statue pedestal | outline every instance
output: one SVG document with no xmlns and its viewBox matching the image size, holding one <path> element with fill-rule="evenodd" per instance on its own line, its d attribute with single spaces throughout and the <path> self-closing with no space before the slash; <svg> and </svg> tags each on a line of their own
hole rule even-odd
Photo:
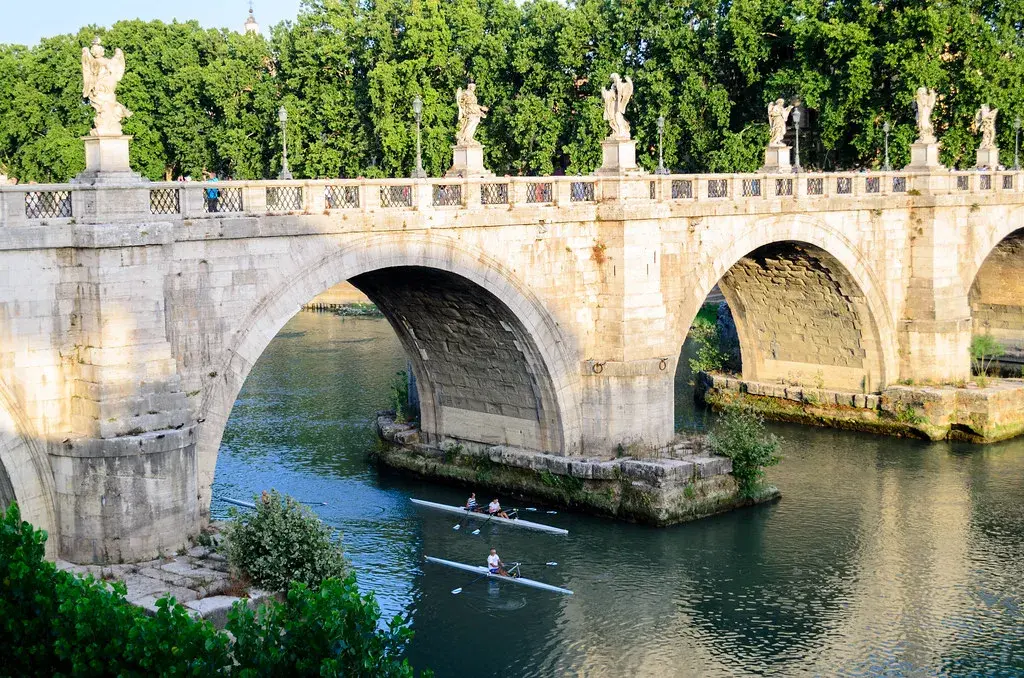
<svg viewBox="0 0 1024 678">
<path fill-rule="evenodd" d="M 117 136 L 87 136 L 82 138 L 85 144 L 86 170 L 73 179 L 71 183 L 92 185 L 141 183 L 145 180 L 138 174 L 132 171 L 129 162 L 129 143 L 132 137 L 121 135 Z"/>
<path fill-rule="evenodd" d="M 601 167 L 593 173 L 599 176 L 637 174 L 645 173 L 637 166 L 635 156 L 635 141 L 630 139 L 625 140 L 608 138 L 602 142 L 603 160 Z"/>
<path fill-rule="evenodd" d="M 925 143 L 923 142 L 916 142 L 911 145 L 911 163 L 903 169 L 904 171 L 911 172 L 932 172 L 938 170 L 943 169 L 939 159 L 940 144 L 936 142 Z"/>
<path fill-rule="evenodd" d="M 495 175 L 486 169 L 483 162 L 483 146 L 479 144 L 473 145 L 459 145 L 453 146 L 453 165 L 446 173 L 445 177 L 460 177 L 464 178 L 481 177 L 491 177 Z"/>
<path fill-rule="evenodd" d="M 995 170 L 999 165 L 999 150 L 997 146 L 993 148 L 978 148 L 976 155 L 976 168 L 985 168 Z"/>
<path fill-rule="evenodd" d="M 791 147 L 786 145 L 780 146 L 770 146 L 765 149 L 765 161 L 763 166 L 759 171 L 763 173 L 792 173 L 792 167 L 790 159 L 790 153 Z"/>
</svg>

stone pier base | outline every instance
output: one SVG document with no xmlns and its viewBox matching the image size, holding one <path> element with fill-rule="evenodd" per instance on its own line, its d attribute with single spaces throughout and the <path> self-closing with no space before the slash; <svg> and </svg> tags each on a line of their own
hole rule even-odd
<svg viewBox="0 0 1024 678">
<path fill-rule="evenodd" d="M 502 446 L 483 446 L 449 440 L 438 447 L 418 443 L 418 430 L 412 425 L 396 424 L 391 415 L 380 415 L 377 421 L 377 430 L 383 444 L 373 455 L 377 461 L 389 467 L 421 477 L 464 486 L 479 491 L 486 489 L 522 498 L 530 498 L 557 506 L 634 522 L 663 526 L 694 520 L 749 505 L 777 499 L 780 495 L 776 488 L 767 486 L 755 500 L 738 497 L 730 459 L 705 452 L 700 438 L 677 442 L 657 458 L 641 459 L 630 457 L 603 459 L 558 456 Z"/>
<path fill-rule="evenodd" d="M 954 385 L 910 385 L 889 387 L 877 394 L 866 394 L 787 385 L 756 382 L 718 375 L 701 374 L 697 381 L 696 398 L 717 409 L 731 403 L 742 403 L 753 408 L 771 420 L 934 440 L 957 440 L 975 443 L 992 443 L 1024 434 L 1024 379 L 989 379 L 984 389 L 972 383 L 959 387 Z"/>
</svg>

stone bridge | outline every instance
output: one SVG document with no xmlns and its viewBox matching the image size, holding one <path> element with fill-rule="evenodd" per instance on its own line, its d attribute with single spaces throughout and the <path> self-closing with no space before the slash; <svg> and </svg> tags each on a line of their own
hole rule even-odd
<svg viewBox="0 0 1024 678">
<path fill-rule="evenodd" d="M 80 562 L 146 559 L 175 549 L 208 518 L 214 469 L 224 425 L 248 372 L 284 323 L 315 295 L 348 279 L 379 306 L 401 338 L 418 379 L 423 432 L 432 442 L 447 438 L 569 455 L 611 455 L 618 446 L 664 447 L 673 437 L 673 382 L 680 349 L 692 321 L 711 288 L 719 284 L 737 320 L 745 379 L 797 382 L 867 394 L 904 379 L 945 381 L 969 377 L 968 345 L 973 332 L 984 327 L 1008 343 L 1024 343 L 1024 172 L 652 176 L 237 182 L 206 184 L 37 185 L 0 187 L 0 501 L 19 500 L 26 518 L 50 531 L 51 554 Z"/>
</svg>

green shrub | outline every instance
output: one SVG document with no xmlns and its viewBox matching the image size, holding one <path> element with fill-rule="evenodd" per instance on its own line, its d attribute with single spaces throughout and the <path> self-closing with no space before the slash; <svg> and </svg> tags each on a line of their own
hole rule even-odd
<svg viewBox="0 0 1024 678">
<path fill-rule="evenodd" d="M 235 637 L 235 643 L 207 622 L 193 620 L 182 606 L 167 598 L 157 601 L 157 614 L 151 618 L 125 600 L 124 586 L 116 583 L 111 591 L 102 583 L 59 570 L 44 558 L 45 533 L 22 521 L 16 504 L 12 504 L 0 519 L 0 653 L 3 675 L 155 676 L 269 676 L 280 675 L 359 676 L 369 678 L 412 678 L 414 672 L 400 656 L 413 633 L 399 616 L 383 629 L 379 623 L 380 610 L 372 595 L 360 597 L 353 574 L 344 580 L 325 580 L 316 592 L 297 582 L 290 587 L 285 604 L 271 601 L 254 612 L 242 603 L 234 605 L 225 629 Z"/>
<path fill-rule="evenodd" d="M 695 356 L 689 360 L 689 365 L 695 376 L 697 372 L 712 372 L 721 371 L 729 357 L 721 348 L 721 338 L 717 324 L 703 318 L 698 317 L 691 326 L 688 336 L 695 342 L 697 348 Z"/>
<path fill-rule="evenodd" d="M 318 588 L 323 580 L 329 577 L 343 579 L 347 574 L 348 567 L 339 539 L 334 539 L 334 531 L 325 525 L 313 512 L 290 497 L 283 497 L 275 490 L 255 499 L 256 509 L 245 513 L 233 512 L 233 520 L 227 527 L 229 564 L 238 572 L 247 576 L 259 587 L 273 591 L 285 591 L 292 580 L 301 583 L 312 589 Z"/>
<path fill-rule="evenodd" d="M 993 363 L 1004 355 L 1005 351 L 1003 345 L 990 334 L 973 335 L 969 350 L 975 374 L 981 377 L 986 377 Z"/>
<path fill-rule="evenodd" d="M 778 464 L 781 459 L 778 453 L 781 441 L 778 437 L 765 431 L 763 419 L 760 415 L 739 405 L 734 404 L 727 407 L 717 421 L 708 437 L 708 443 L 715 453 L 731 458 L 733 467 L 732 474 L 737 482 L 740 494 L 745 497 L 751 497 L 755 495 L 765 474 L 764 468 Z"/>
</svg>

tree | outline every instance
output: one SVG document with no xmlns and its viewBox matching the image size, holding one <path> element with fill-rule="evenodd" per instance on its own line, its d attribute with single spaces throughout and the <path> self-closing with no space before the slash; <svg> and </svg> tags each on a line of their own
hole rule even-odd
<svg viewBox="0 0 1024 678">
<path fill-rule="evenodd" d="M 765 468 L 779 463 L 781 456 L 777 453 L 782 441 L 778 437 L 765 431 L 763 418 L 752 410 L 737 404 L 730 404 L 718 418 L 708 438 L 711 449 L 717 454 L 729 457 L 732 461 L 732 474 L 737 482 L 740 496 L 751 498 L 755 496 L 765 475 Z"/>
</svg>

